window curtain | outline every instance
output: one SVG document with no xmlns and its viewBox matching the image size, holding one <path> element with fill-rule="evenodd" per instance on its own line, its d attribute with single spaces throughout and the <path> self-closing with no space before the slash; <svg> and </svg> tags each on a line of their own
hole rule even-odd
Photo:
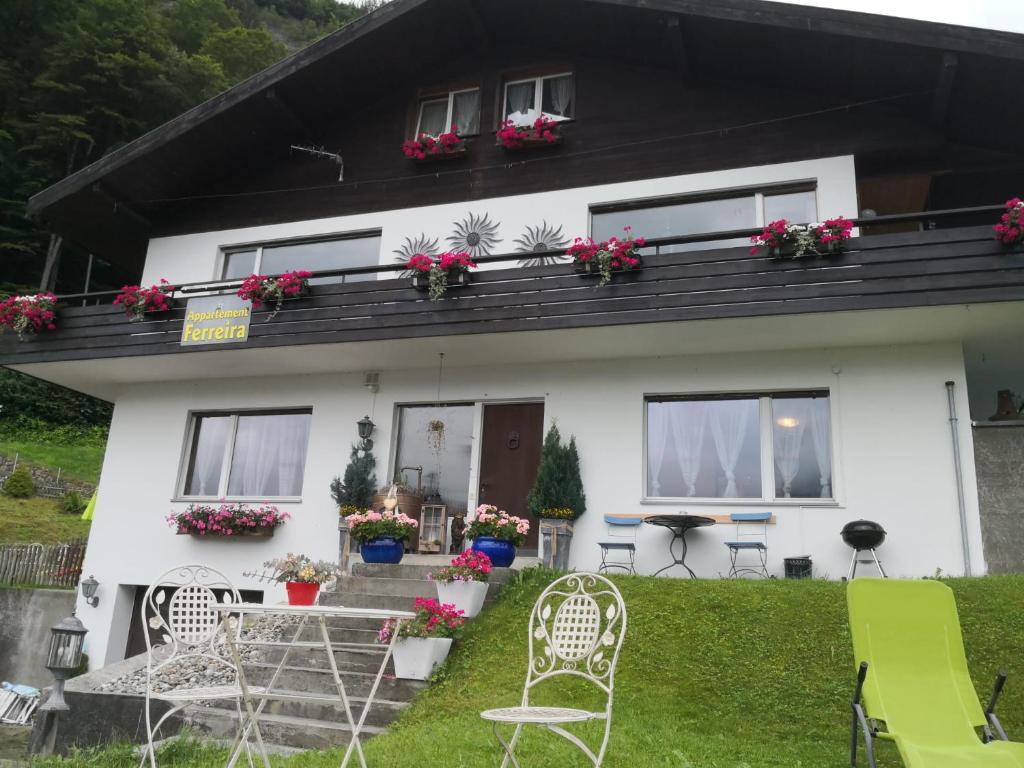
<svg viewBox="0 0 1024 768">
<path fill-rule="evenodd" d="M 782 495 L 786 498 L 791 498 L 791 486 L 800 468 L 800 460 L 801 448 L 808 419 L 808 401 L 792 399 L 777 399 L 772 401 L 772 410 L 775 421 L 772 432 L 775 463 L 782 478 Z M 788 425 L 778 424 L 781 419 Z"/>
<path fill-rule="evenodd" d="M 514 84 L 507 87 L 507 117 L 519 124 L 532 121 L 533 106 L 536 84 L 532 81 L 530 82 Z"/>
<path fill-rule="evenodd" d="M 566 77 L 554 78 L 547 81 L 550 91 L 553 109 L 555 114 L 562 117 L 569 117 L 572 98 L 572 91 L 573 79 L 570 75 Z"/>
<path fill-rule="evenodd" d="M 832 492 L 831 483 L 832 473 L 830 443 L 830 429 L 829 400 L 825 398 L 818 398 L 811 401 L 809 424 L 820 478 L 820 498 L 832 498 Z"/>
<path fill-rule="evenodd" d="M 453 122 L 459 135 L 467 135 L 479 133 L 480 90 L 475 90 L 456 94 L 453 98 Z"/>
<path fill-rule="evenodd" d="M 228 495 L 249 497 L 272 496 L 297 496 L 301 494 L 302 479 L 308 436 L 309 414 L 289 414 L 290 415 L 243 416 L 239 418 L 229 482 Z"/>
<path fill-rule="evenodd" d="M 757 401 L 730 401 L 708 402 L 709 410 L 708 421 L 714 442 L 716 452 L 727 482 L 722 497 L 739 497 L 735 472 L 750 418 L 757 415 Z"/>
<path fill-rule="evenodd" d="M 660 474 L 664 461 L 669 427 L 668 424 L 671 412 L 669 404 L 661 402 L 648 402 L 647 434 L 647 455 L 650 496 L 661 496 Z"/>
<path fill-rule="evenodd" d="M 422 104 L 419 128 L 419 132 L 435 137 L 444 132 L 448 131 L 450 127 L 445 125 L 448 105 L 447 99 L 425 102 Z"/>
<path fill-rule="evenodd" d="M 670 423 L 681 473 L 687 487 L 687 496 L 696 496 L 696 482 L 701 462 L 701 451 L 703 443 L 706 421 L 707 404 L 703 402 L 686 403 L 686 408 L 669 408 Z"/>
</svg>

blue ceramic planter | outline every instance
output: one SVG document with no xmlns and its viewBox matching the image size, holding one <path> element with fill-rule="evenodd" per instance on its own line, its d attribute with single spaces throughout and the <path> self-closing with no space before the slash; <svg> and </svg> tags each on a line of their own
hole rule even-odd
<svg viewBox="0 0 1024 768">
<path fill-rule="evenodd" d="M 488 555 L 495 567 L 510 567 L 516 555 L 516 548 L 510 541 L 488 537 L 479 537 L 473 540 L 472 550 Z"/>
<path fill-rule="evenodd" d="M 392 537 L 381 537 L 363 542 L 360 548 L 362 558 L 365 563 L 390 564 L 396 564 L 401 561 L 404 553 L 404 547 L 403 542 Z"/>
</svg>

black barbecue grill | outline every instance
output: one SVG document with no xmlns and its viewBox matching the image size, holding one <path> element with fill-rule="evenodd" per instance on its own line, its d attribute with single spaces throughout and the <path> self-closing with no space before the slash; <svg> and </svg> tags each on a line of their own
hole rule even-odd
<svg viewBox="0 0 1024 768">
<path fill-rule="evenodd" d="M 871 560 L 864 559 L 866 563 L 873 561 L 882 577 L 886 576 L 881 564 L 874 550 L 883 543 L 886 537 L 886 531 L 879 523 L 867 520 L 856 520 L 848 523 L 843 527 L 841 534 L 844 542 L 854 550 L 848 578 L 852 579 L 855 575 L 860 553 L 865 550 L 871 553 Z"/>
</svg>

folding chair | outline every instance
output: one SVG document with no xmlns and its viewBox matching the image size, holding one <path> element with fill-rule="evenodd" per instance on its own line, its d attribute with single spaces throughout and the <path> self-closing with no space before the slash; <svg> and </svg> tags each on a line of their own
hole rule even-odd
<svg viewBox="0 0 1024 768">
<path fill-rule="evenodd" d="M 598 573 L 605 573 L 610 569 L 620 569 L 629 574 L 636 575 L 635 564 L 636 542 L 637 533 L 642 522 L 641 518 L 619 516 L 605 514 L 604 518 L 607 528 L 607 533 L 609 540 L 598 542 L 602 555 Z M 608 557 L 611 552 L 625 552 L 629 562 L 621 561 L 609 561 Z"/>
<path fill-rule="evenodd" d="M 749 512 L 747 513 L 730 513 L 730 519 L 735 525 L 735 540 L 725 542 L 730 554 L 731 567 L 728 576 L 736 579 L 743 573 L 769 578 L 767 567 L 767 528 L 772 512 Z M 738 560 L 741 552 L 753 553 L 756 559 L 743 562 Z"/>
<path fill-rule="evenodd" d="M 141 618 L 147 651 L 145 709 L 147 744 L 142 753 L 140 768 L 148 756 L 151 768 L 156 768 L 154 737 L 166 720 L 190 704 L 203 701 L 234 699 L 239 720 L 239 726 L 233 747 L 244 741 L 249 765 L 254 764 L 247 740 L 250 729 L 254 732 L 265 768 L 270 766 L 260 731 L 251 711 L 247 711 L 249 724 L 243 731 L 241 705 L 242 691 L 237 679 L 237 669 L 215 646 L 221 623 L 220 614 L 210 607 L 219 600 L 214 590 L 223 591 L 222 602 L 241 603 L 241 598 L 237 590 L 222 573 L 202 565 L 182 565 L 167 571 L 145 593 Z M 220 667 L 235 673 L 233 683 L 225 685 L 175 689 L 158 692 L 153 689 L 154 676 L 169 665 L 178 664 L 190 660 L 198 660 L 210 667 Z M 154 699 L 166 702 L 172 705 L 153 726 L 151 718 L 151 703 Z M 164 643 L 153 646 L 149 630 L 161 632 Z M 266 688 L 249 686 L 249 693 L 264 693 Z M 226 626 L 223 630 L 241 632 L 241 621 L 235 630 Z M 147 619 L 147 610 L 153 614 Z"/>
<path fill-rule="evenodd" d="M 850 751 L 851 765 L 855 767 L 859 729 L 863 734 L 869 767 L 875 768 L 874 739 L 894 741 L 907 768 L 1024 768 L 1024 744 L 1009 742 L 994 710 L 1007 675 L 999 673 L 987 708 L 982 710 L 969 674 L 953 592 L 945 584 L 932 580 L 913 581 L 871 578 L 852 581 L 847 586 L 848 607 L 858 676 L 852 708 Z"/>
<path fill-rule="evenodd" d="M 615 669 L 626 628 L 626 611 L 621 595 L 610 581 L 597 574 L 581 572 L 561 577 L 547 587 L 534 606 L 529 623 L 529 663 L 521 706 L 488 710 L 481 713 L 482 718 L 492 722 L 495 735 L 505 753 L 501 768 L 507 768 L 509 763 L 519 768 L 515 750 L 524 725 L 535 725 L 561 736 L 579 748 L 596 768 L 600 768 L 605 755 L 610 734 Z M 576 708 L 538 707 L 530 705 L 530 695 L 536 685 L 561 676 L 579 677 L 598 688 L 606 697 L 605 709 L 596 712 Z M 596 752 L 577 735 L 565 729 L 563 725 L 594 720 L 604 721 L 603 740 Z M 506 742 L 498 728 L 503 723 L 516 725 L 511 740 Z"/>
</svg>

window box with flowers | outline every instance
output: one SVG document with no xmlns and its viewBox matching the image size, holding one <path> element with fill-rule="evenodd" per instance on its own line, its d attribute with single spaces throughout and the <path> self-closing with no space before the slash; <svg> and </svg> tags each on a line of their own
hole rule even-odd
<svg viewBox="0 0 1024 768">
<path fill-rule="evenodd" d="M 430 301 L 439 301 L 450 287 L 464 287 L 470 283 L 470 270 L 477 267 L 468 252 L 446 252 L 434 259 L 427 255 L 420 253 L 413 255 L 408 261 L 406 265 L 413 275 L 413 286 L 419 290 L 428 291 Z"/>
<path fill-rule="evenodd" d="M 640 250 L 647 243 L 643 237 L 632 237 L 631 228 L 627 226 L 624 230 L 624 238 L 613 237 L 606 241 L 596 242 L 591 238 L 583 239 L 577 237 L 566 253 L 575 263 L 576 271 L 584 275 L 599 275 L 599 288 L 611 281 L 613 274 L 639 271 L 642 267 L 642 260 Z"/>
<path fill-rule="evenodd" d="M 810 256 L 836 255 L 842 251 L 844 241 L 850 238 L 853 227 L 852 221 L 842 216 L 815 223 L 803 225 L 791 223 L 784 219 L 772 221 L 758 234 L 751 237 L 751 242 L 755 245 L 750 249 L 751 255 L 758 255 L 763 249 L 771 258 L 800 258 Z"/>
<path fill-rule="evenodd" d="M 478 615 L 482 607 L 488 591 L 488 581 L 492 568 L 491 559 L 485 554 L 471 549 L 463 552 L 451 560 L 450 565 L 430 574 L 430 578 L 436 585 L 439 603 L 452 604 L 468 618 Z"/>
<path fill-rule="evenodd" d="M 497 144 L 510 152 L 532 148 L 558 145 L 561 141 L 560 122 L 542 115 L 536 119 L 532 125 L 526 125 L 518 124 L 511 120 L 505 120 L 496 133 Z"/>
<path fill-rule="evenodd" d="M 529 520 L 510 515 L 492 505 L 482 504 L 477 509 L 474 517 L 467 527 L 466 536 L 473 540 L 472 549 L 488 556 L 492 564 L 497 567 L 510 567 L 515 558 L 516 548 L 524 543 L 530 527 Z"/>
<path fill-rule="evenodd" d="M 415 618 L 397 623 L 395 619 L 388 619 L 379 630 L 378 641 L 383 644 L 392 644 L 396 678 L 402 679 L 425 680 L 430 678 L 435 668 L 444 663 L 450 651 L 452 642 L 464 625 L 463 613 L 454 606 L 423 597 L 417 597 L 414 604 Z"/>
<path fill-rule="evenodd" d="M 55 331 L 57 317 L 56 306 L 58 297 L 46 291 L 30 296 L 13 295 L 0 303 L 0 328 L 14 330 L 21 341 L 25 341 L 34 336 L 49 331 Z"/>
<path fill-rule="evenodd" d="M 123 286 L 118 296 L 114 299 L 113 304 L 121 306 L 130 322 L 140 322 L 146 319 L 147 314 L 170 311 L 174 305 L 172 293 L 175 287 L 170 285 L 166 279 L 161 279 L 159 283 L 146 288 L 136 285 L 127 285 Z"/>
<path fill-rule="evenodd" d="M 278 276 L 274 277 L 258 274 L 254 274 L 244 279 L 242 285 L 236 293 L 241 299 L 251 301 L 254 309 L 259 309 L 264 305 L 274 304 L 274 308 L 266 319 L 271 320 L 281 309 L 285 299 L 299 298 L 307 294 L 309 290 L 309 279 L 313 273 L 303 270 L 285 272 Z"/>
<path fill-rule="evenodd" d="M 276 581 L 285 583 L 289 605 L 315 605 L 321 585 L 337 577 L 338 569 L 336 564 L 325 561 L 314 561 L 305 555 L 289 553 L 285 558 L 274 559 L 264 562 L 264 567 L 271 568 L 276 572 Z"/>
<path fill-rule="evenodd" d="M 190 504 L 184 512 L 171 512 L 167 518 L 168 523 L 180 535 L 190 535 L 203 538 L 208 537 L 272 537 L 275 529 L 284 523 L 291 516 L 286 512 L 281 512 L 276 506 L 268 505 L 253 507 L 241 504 L 229 504 L 223 503 L 218 506 L 197 504 Z"/>
<path fill-rule="evenodd" d="M 408 158 L 416 162 L 431 162 L 437 160 L 447 160 L 460 158 L 465 156 L 467 152 L 466 143 L 456 132 L 456 127 L 452 125 L 452 130 L 435 136 L 420 132 L 416 138 L 405 141 L 402 147 L 403 154 Z"/>
<path fill-rule="evenodd" d="M 1024 201 L 1017 196 L 1005 202 L 1005 210 L 1001 217 L 1000 222 L 994 226 L 995 237 L 1005 246 L 1012 246 L 1024 242 Z"/>
<path fill-rule="evenodd" d="M 404 541 L 409 538 L 418 527 L 417 521 L 403 513 L 386 510 L 382 512 L 367 509 L 366 513 L 350 513 L 346 518 L 350 536 L 361 544 L 360 549 L 363 561 L 367 563 L 396 564 L 400 562 L 404 554 Z"/>
</svg>

